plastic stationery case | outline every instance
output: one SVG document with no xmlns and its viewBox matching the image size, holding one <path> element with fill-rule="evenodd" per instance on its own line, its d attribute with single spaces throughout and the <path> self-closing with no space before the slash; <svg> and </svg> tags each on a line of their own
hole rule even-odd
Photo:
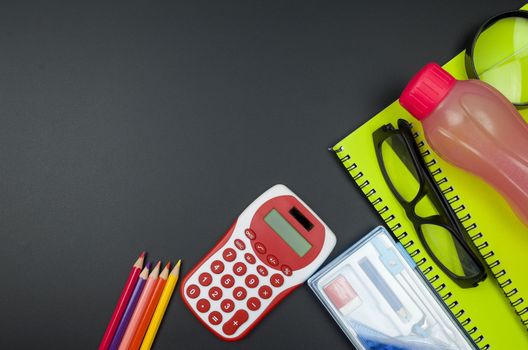
<svg viewBox="0 0 528 350">
<path fill-rule="evenodd" d="M 384 227 L 379 226 L 308 280 L 308 284 L 331 314 L 354 345 L 360 350 L 439 350 L 478 349 L 475 343 L 453 317 L 425 279 L 401 244 L 395 242 Z"/>
</svg>

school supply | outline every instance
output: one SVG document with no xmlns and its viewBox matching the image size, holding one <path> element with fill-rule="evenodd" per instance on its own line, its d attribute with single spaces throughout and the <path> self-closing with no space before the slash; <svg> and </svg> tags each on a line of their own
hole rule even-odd
<svg viewBox="0 0 528 350">
<path fill-rule="evenodd" d="M 137 260 L 134 264 L 119 298 L 109 323 L 106 329 L 102 340 L 99 346 L 99 350 L 106 350 L 109 348 L 116 331 L 136 285 L 144 262 L 145 252 L 142 252 Z"/>
<path fill-rule="evenodd" d="M 473 250 L 474 246 L 469 236 L 457 218 L 454 212 L 445 199 L 429 171 L 414 140 L 410 124 L 400 118 L 396 128 L 391 124 L 385 124 L 373 132 L 373 140 L 380 171 L 395 198 L 404 209 L 408 218 L 412 223 L 422 244 L 436 264 L 454 281 L 463 288 L 474 287 L 486 277 L 485 267 Z"/>
<path fill-rule="evenodd" d="M 433 291 L 408 254 L 400 244 L 395 243 L 385 228 L 379 226 L 309 279 L 308 284 L 354 345 L 361 350 L 393 349 L 410 350 L 448 350 L 479 349 L 442 303 L 438 295 Z M 353 304 L 354 308 L 346 306 Z"/>
<path fill-rule="evenodd" d="M 135 350 L 139 349 L 143 340 L 145 334 L 159 301 L 167 280 L 169 273 L 170 263 L 167 264 L 159 276 L 151 296 L 146 307 L 145 311 L 141 317 L 140 321 L 131 343 L 128 350 Z"/>
<path fill-rule="evenodd" d="M 154 341 L 160 325 L 163 319 L 164 315 L 169 303 L 178 280 L 180 269 L 181 261 L 178 261 L 168 277 L 162 293 L 147 330 L 144 338 L 141 345 L 141 350 L 150 350 Z"/>
<path fill-rule="evenodd" d="M 144 287 L 149 274 L 150 267 L 150 263 L 147 263 L 146 267 L 143 270 L 139 276 L 139 278 L 122 318 L 112 341 L 109 350 L 117 350 L 121 342 L 125 332 L 127 328 L 133 313 L 136 307 Z"/>
<path fill-rule="evenodd" d="M 291 292 L 305 281 L 323 262 L 334 248 L 336 241 L 335 236 L 321 219 L 296 195 L 284 185 L 276 185 L 265 192 L 244 210 L 224 236 L 216 245 L 192 270 L 185 278 L 181 286 L 181 295 L 188 308 L 208 329 L 221 339 L 233 341 L 243 338 L 270 311 Z"/>
<path fill-rule="evenodd" d="M 526 86 L 528 79 L 528 11 L 519 10 L 500 14 L 489 19 L 481 26 L 466 49 L 466 70 L 470 78 L 479 79 L 496 88 L 514 104 L 519 107 L 528 107 L 528 90 Z"/>
<path fill-rule="evenodd" d="M 144 287 L 138 302 L 130 320 L 118 349 L 121 350 L 128 350 L 132 341 L 132 339 L 139 325 L 140 318 L 144 315 L 147 305 L 151 297 L 158 279 L 161 262 L 158 262 L 153 270 L 148 277 L 147 281 Z"/>
<path fill-rule="evenodd" d="M 528 126 L 514 106 L 497 90 L 484 82 L 476 80 L 458 80 L 436 64 L 430 63 L 417 73 L 406 87 L 400 97 L 400 104 L 422 123 L 425 138 L 433 150 L 448 162 L 480 177 L 502 194 L 523 222 L 528 226 Z"/>
<path fill-rule="evenodd" d="M 528 323 L 528 304 L 525 300 L 528 292 L 528 281 L 525 270 L 528 245 L 527 228 L 516 216 L 502 197 L 480 179 L 445 162 L 430 149 L 424 139 L 421 126 L 396 101 L 332 148 L 355 182 L 414 260 L 461 324 L 465 328 L 481 349 L 515 349 L 528 348 L 528 333 L 525 328 Z M 388 186 L 378 166 L 372 135 L 374 131 L 387 124 L 397 125 L 398 119 L 403 119 L 412 124 L 413 134 L 424 160 L 446 199 L 471 238 L 494 278 L 488 278 L 481 282 L 477 288 L 463 289 L 450 279 L 431 258 L 419 239 L 412 223 Z M 461 53 L 443 67 L 458 80 L 466 78 L 464 53 Z M 528 121 L 528 111 L 520 110 L 521 115 Z"/>
</svg>

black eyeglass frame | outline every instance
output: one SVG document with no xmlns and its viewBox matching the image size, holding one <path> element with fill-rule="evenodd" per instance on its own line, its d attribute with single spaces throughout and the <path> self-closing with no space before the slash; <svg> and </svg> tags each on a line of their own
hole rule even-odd
<svg viewBox="0 0 528 350">
<path fill-rule="evenodd" d="M 392 124 L 387 124 L 376 130 L 373 134 L 373 139 L 378 163 L 385 181 L 403 208 L 414 227 L 424 248 L 437 265 L 454 281 L 463 288 L 472 288 L 487 277 L 485 266 L 466 240 L 469 236 L 439 188 L 429 171 L 414 139 L 410 124 L 406 120 L 398 119 L 398 129 L 394 128 Z M 398 136 L 403 140 L 419 178 L 419 189 L 415 197 L 410 201 L 405 200 L 395 188 L 389 176 L 383 160 L 381 147 L 384 141 L 393 136 Z M 479 270 L 472 276 L 461 276 L 454 273 L 439 260 L 429 246 L 421 228 L 425 223 L 440 226 L 447 230 L 465 251 Z M 417 205 L 426 195 L 431 200 L 439 214 L 430 216 L 425 218 L 417 215 L 415 210 Z"/>
</svg>

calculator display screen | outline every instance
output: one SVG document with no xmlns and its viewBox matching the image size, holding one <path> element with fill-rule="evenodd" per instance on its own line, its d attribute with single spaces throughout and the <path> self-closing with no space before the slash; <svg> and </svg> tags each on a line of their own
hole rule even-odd
<svg viewBox="0 0 528 350">
<path fill-rule="evenodd" d="M 276 209 L 272 209 L 264 218 L 264 220 L 277 234 L 294 250 L 296 254 L 302 257 L 311 249 L 312 245 L 289 223 Z"/>
</svg>

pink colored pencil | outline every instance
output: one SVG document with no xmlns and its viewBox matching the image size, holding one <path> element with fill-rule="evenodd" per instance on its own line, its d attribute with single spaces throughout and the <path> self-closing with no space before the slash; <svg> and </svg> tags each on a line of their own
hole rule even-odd
<svg viewBox="0 0 528 350">
<path fill-rule="evenodd" d="M 127 350 L 131 343 L 135 333 L 149 301 L 151 297 L 158 278 L 161 262 L 158 262 L 154 269 L 150 274 L 144 288 L 140 298 L 137 304 L 121 342 L 118 349 L 121 350 Z"/>
<path fill-rule="evenodd" d="M 108 324 L 102 340 L 99 346 L 99 350 L 108 350 L 126 308 L 139 278 L 143 265 L 145 254 L 143 251 L 134 264 L 126 282 L 110 320 Z"/>
</svg>

